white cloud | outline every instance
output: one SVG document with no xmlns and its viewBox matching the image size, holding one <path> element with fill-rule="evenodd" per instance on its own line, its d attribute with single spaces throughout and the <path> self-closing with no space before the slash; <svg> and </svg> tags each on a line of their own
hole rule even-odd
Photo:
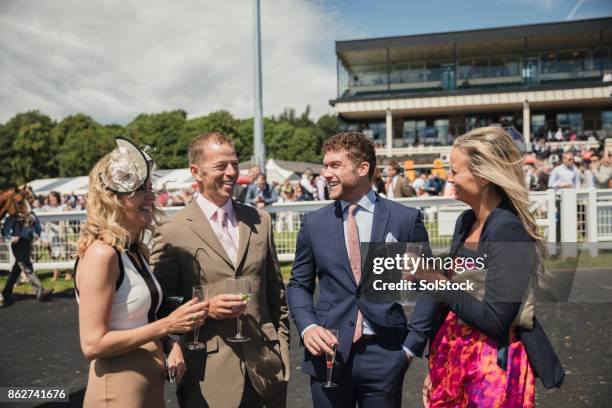
<svg viewBox="0 0 612 408">
<path fill-rule="evenodd" d="M 253 109 L 253 4 L 251 0 L 190 0 L 170 2 L 162 0 L 87 0 L 56 0 L 52 1 L 4 0 L 0 6 L 0 121 L 4 122 L 16 113 L 36 108 L 57 119 L 80 111 L 102 122 L 127 122 L 140 113 L 151 113 L 180 108 L 184 109 L 193 117 L 219 109 L 225 109 L 240 117 L 251 117 Z M 264 115 L 278 114 L 285 107 L 293 107 L 300 111 L 309 103 L 315 116 L 332 110 L 327 101 L 336 97 L 336 76 L 334 40 L 358 36 L 340 23 L 337 15 L 318 2 L 299 0 L 263 0 L 261 5 L 263 63 Z"/>
</svg>

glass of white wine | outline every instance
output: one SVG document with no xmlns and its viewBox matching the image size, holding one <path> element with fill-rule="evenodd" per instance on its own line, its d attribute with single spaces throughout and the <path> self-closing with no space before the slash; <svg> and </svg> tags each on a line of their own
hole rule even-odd
<svg viewBox="0 0 612 408">
<path fill-rule="evenodd" d="M 250 280 L 245 277 L 238 277 L 236 278 L 227 278 L 226 283 L 227 292 L 230 294 L 235 294 L 240 295 L 242 300 L 248 303 L 250 301 L 251 293 Z M 241 316 L 237 316 L 237 331 L 235 336 L 227 338 L 228 341 L 237 343 L 250 341 L 250 338 L 244 336 L 241 332 Z"/>
</svg>

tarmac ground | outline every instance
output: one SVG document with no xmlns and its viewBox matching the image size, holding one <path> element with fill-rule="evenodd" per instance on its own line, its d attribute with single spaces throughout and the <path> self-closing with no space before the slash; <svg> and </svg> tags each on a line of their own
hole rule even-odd
<svg viewBox="0 0 612 408">
<path fill-rule="evenodd" d="M 40 303 L 32 296 L 16 296 L 17 303 L 0 310 L 0 348 L 2 355 L 0 367 L 0 387 L 61 387 L 70 391 L 70 403 L 19 403 L 17 407 L 81 407 L 87 381 L 88 363 L 81 354 L 78 335 L 77 304 L 72 293 L 55 294 L 48 302 Z M 589 271 L 584 284 L 578 288 L 584 298 L 595 291 L 602 293 L 608 302 L 552 303 L 536 305 L 536 314 L 544 327 L 566 370 L 566 381 L 560 389 L 547 390 L 537 381 L 536 401 L 538 407 L 608 407 L 612 405 L 612 270 Z M 302 352 L 295 327 L 292 325 L 291 358 L 291 379 L 288 391 L 288 407 L 303 408 L 311 406 L 308 377 L 300 371 Z M 402 407 L 421 407 L 421 386 L 426 373 L 426 359 L 415 359 L 405 377 Z M 166 384 L 166 407 L 177 407 L 174 386 Z M 0 406 L 16 406 L 7 403 Z"/>
</svg>

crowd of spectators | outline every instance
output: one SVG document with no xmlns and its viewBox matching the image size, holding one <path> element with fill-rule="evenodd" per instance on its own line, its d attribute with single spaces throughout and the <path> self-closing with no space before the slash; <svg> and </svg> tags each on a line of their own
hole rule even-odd
<svg viewBox="0 0 612 408">
<path fill-rule="evenodd" d="M 531 191 L 543 191 L 549 188 L 557 189 L 566 187 L 583 188 L 612 188 L 612 153 L 601 148 L 588 148 L 585 144 L 560 148 L 552 148 L 540 138 L 533 143 L 531 151 L 523 156 L 526 183 Z M 269 182 L 258 166 L 253 166 L 242 183 L 237 185 L 234 196 L 239 201 L 261 208 L 276 202 L 286 202 L 324 200 L 329 199 L 326 182 L 322 176 L 314 174 L 309 168 L 298 178 L 285 180 L 281 183 Z M 443 195 L 446 188 L 446 171 L 442 169 L 427 169 L 405 172 L 399 163 L 392 161 L 381 171 L 377 169 L 373 182 L 373 187 L 379 194 L 393 198 Z M 36 213 L 59 211 L 85 210 L 87 202 L 86 195 L 74 194 L 61 194 L 55 190 L 46 195 L 35 195 L 31 204 Z M 197 193 L 197 185 L 193 184 L 190 188 L 161 192 L 158 197 L 158 204 L 162 207 L 174 207 L 187 205 Z"/>
<path fill-rule="evenodd" d="M 56 191 L 52 191 L 46 195 L 34 195 L 34 199 L 32 200 L 31 204 L 36 213 L 56 211 L 61 211 L 86 210 L 86 195 L 79 195 L 74 193 L 68 194 L 62 194 Z"/>
<path fill-rule="evenodd" d="M 541 149 L 534 144 L 533 152 L 525 154 L 523 160 L 526 181 L 531 191 L 543 191 L 549 188 L 555 189 L 564 188 L 596 188 L 601 189 L 612 188 L 612 153 L 602 148 L 589 148 L 585 146 L 572 146 L 564 148 L 550 149 L 552 148 Z"/>
</svg>

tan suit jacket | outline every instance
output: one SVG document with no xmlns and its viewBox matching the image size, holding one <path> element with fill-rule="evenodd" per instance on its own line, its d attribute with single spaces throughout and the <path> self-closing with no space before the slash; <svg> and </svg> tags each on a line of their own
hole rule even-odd
<svg viewBox="0 0 612 408">
<path fill-rule="evenodd" d="M 405 178 L 401 176 L 398 176 L 397 181 L 393 189 L 394 197 L 397 198 L 407 197 L 411 197 L 415 195 L 413 190 Z"/>
<path fill-rule="evenodd" d="M 205 351 L 192 351 L 182 347 L 188 371 L 178 388 L 179 403 L 183 406 L 206 406 L 204 402 L 211 407 L 238 407 L 242 398 L 247 372 L 254 389 L 266 400 L 284 400 L 290 371 L 289 358 L 289 327 L 285 288 L 282 277 L 273 240 L 271 218 L 268 213 L 239 203 L 233 202 L 239 224 L 239 242 L 237 267 L 233 265 L 196 200 L 192 200 L 190 204 L 156 230 L 151 261 L 154 272 L 162 287 L 165 296 L 183 296 L 189 300 L 192 295 L 192 285 L 201 283 L 207 285 L 209 298 L 226 292 L 226 278 L 239 276 L 250 277 L 252 296 L 242 320 L 242 333 L 252 340 L 242 343 L 232 343 L 225 340 L 236 333 L 236 318 L 217 320 L 208 318 L 200 330 L 199 339 L 207 345 Z M 181 344 L 193 339 L 193 332 L 181 336 Z"/>
</svg>

